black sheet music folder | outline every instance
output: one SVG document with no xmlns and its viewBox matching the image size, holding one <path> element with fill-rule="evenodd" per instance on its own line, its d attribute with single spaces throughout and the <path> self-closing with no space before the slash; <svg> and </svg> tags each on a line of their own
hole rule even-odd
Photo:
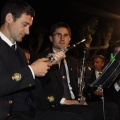
<svg viewBox="0 0 120 120">
<path fill-rule="evenodd" d="M 117 54 L 116 52 L 115 59 L 114 60 L 109 62 L 103 70 L 102 74 L 91 84 L 88 86 L 93 87 L 97 87 L 101 86 L 103 88 L 109 88 L 112 83 L 113 83 L 120 73 L 120 50 Z"/>
</svg>

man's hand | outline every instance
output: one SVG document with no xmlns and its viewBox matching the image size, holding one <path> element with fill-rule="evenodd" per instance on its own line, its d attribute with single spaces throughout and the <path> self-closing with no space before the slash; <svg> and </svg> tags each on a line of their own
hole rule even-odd
<svg viewBox="0 0 120 120">
<path fill-rule="evenodd" d="M 103 90 L 101 86 L 99 86 L 94 92 L 95 95 L 102 97 L 103 95 Z"/>
<path fill-rule="evenodd" d="M 102 97 L 103 93 L 102 91 L 94 91 L 94 94 L 98 96 Z"/>
<path fill-rule="evenodd" d="M 30 65 L 35 75 L 36 76 L 40 77 L 45 76 L 45 75 L 48 71 L 52 65 L 50 62 L 49 63 L 47 58 L 42 58 L 40 59 L 39 59 L 34 62 Z"/>
<path fill-rule="evenodd" d="M 83 102 L 82 100 L 83 103 L 82 104 L 76 100 L 69 100 L 65 99 L 64 102 L 65 105 L 87 105 L 86 101 Z"/>
<path fill-rule="evenodd" d="M 117 83 L 120 88 L 120 78 L 117 82 Z"/>
<path fill-rule="evenodd" d="M 69 100 L 65 99 L 64 102 L 65 105 L 79 105 L 80 103 L 76 100 Z"/>
<path fill-rule="evenodd" d="M 51 65 L 56 64 L 66 57 L 65 53 L 63 51 L 59 51 L 59 52 L 52 53 L 52 55 L 54 59 L 52 63 L 53 64 Z"/>
<path fill-rule="evenodd" d="M 57 64 L 60 60 L 61 62 L 61 59 L 65 58 L 66 56 L 64 52 L 63 51 L 59 51 L 59 52 L 52 53 L 53 58 L 54 58 L 53 62 L 49 62 L 49 59 L 47 58 L 42 58 L 37 60 L 33 63 L 30 65 L 35 75 L 36 76 L 40 77 L 45 76 L 45 75 L 53 64 Z"/>
</svg>

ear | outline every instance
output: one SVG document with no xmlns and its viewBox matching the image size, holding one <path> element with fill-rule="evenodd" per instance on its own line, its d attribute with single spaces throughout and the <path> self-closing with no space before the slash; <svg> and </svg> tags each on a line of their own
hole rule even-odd
<svg viewBox="0 0 120 120">
<path fill-rule="evenodd" d="M 69 41 L 71 41 L 71 37 L 70 36 Z"/>
<path fill-rule="evenodd" d="M 52 36 L 49 36 L 50 41 L 53 42 Z"/>
<path fill-rule="evenodd" d="M 7 14 L 5 19 L 7 23 L 11 23 L 13 20 L 13 15 L 10 13 Z"/>
<path fill-rule="evenodd" d="M 104 63 L 102 63 L 102 68 L 104 65 Z"/>
</svg>

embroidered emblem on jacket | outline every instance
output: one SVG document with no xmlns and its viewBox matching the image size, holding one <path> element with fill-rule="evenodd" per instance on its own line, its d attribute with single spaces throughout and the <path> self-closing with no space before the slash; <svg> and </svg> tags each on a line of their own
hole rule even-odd
<svg viewBox="0 0 120 120">
<path fill-rule="evenodd" d="M 48 102 L 53 102 L 54 101 L 54 97 L 53 96 L 49 96 L 46 98 L 50 101 Z"/>
<path fill-rule="evenodd" d="M 22 74 L 16 73 L 12 76 L 12 80 L 18 81 L 21 80 L 22 76 L 20 75 Z"/>
</svg>

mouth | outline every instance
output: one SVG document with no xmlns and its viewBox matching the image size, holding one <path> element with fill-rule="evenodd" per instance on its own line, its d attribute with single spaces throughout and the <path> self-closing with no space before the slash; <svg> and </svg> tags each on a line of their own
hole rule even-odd
<svg viewBox="0 0 120 120">
<path fill-rule="evenodd" d="M 63 48 L 65 45 L 65 43 L 60 43 L 60 47 Z"/>
<path fill-rule="evenodd" d="M 23 34 L 21 34 L 21 38 L 22 38 L 26 35 Z"/>
<path fill-rule="evenodd" d="M 65 45 L 65 43 L 63 42 L 58 43 L 61 45 Z"/>
</svg>

